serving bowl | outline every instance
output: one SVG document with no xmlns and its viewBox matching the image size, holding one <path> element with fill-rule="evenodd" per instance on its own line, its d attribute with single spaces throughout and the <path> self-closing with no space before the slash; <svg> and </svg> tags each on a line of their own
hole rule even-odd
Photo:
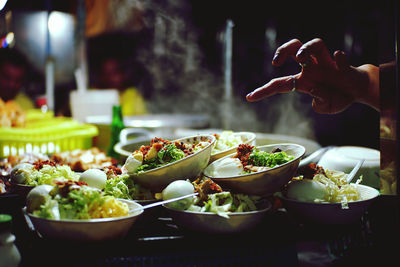
<svg viewBox="0 0 400 267">
<path fill-rule="evenodd" d="M 281 192 L 277 193 L 276 196 L 281 200 L 284 207 L 290 215 L 291 214 L 296 219 L 302 222 L 310 223 L 331 224 L 348 224 L 353 223 L 360 219 L 367 210 L 371 203 L 376 200 L 379 195 L 379 191 L 372 187 L 359 184 L 355 184 L 361 196 L 362 200 L 356 201 L 348 202 L 348 208 L 342 208 L 342 203 L 318 203 L 295 200 L 287 197 Z"/>
<path fill-rule="evenodd" d="M 253 144 L 251 143 L 255 142 L 256 136 L 256 134 L 252 132 L 235 132 L 234 131 L 233 136 L 238 137 L 242 140 L 241 143 L 242 144 Z M 215 152 L 215 149 L 212 150 L 210 159 L 210 163 L 216 160 L 226 156 L 235 152 L 237 148 L 237 146 L 234 146 L 230 148 L 223 151 L 217 152 Z M 217 139 L 216 144 L 218 141 Z"/>
<path fill-rule="evenodd" d="M 203 172 L 205 176 L 213 180 L 222 187 L 228 189 L 231 191 L 251 195 L 267 196 L 272 194 L 281 190 L 281 188 L 291 180 L 296 172 L 301 159 L 305 153 L 305 149 L 302 145 L 286 143 L 287 144 L 279 144 L 259 146 L 257 147 L 260 151 L 271 152 L 277 148 L 278 148 L 295 158 L 288 162 L 270 169 L 236 176 L 226 177 L 214 177 L 213 174 L 215 167 L 219 162 L 229 157 L 233 157 L 236 153 L 231 154 L 215 161 L 208 165 L 206 169 Z"/>
<path fill-rule="evenodd" d="M 99 241 L 120 239 L 124 238 L 135 222 L 143 212 L 143 210 L 141 210 L 131 213 L 127 216 L 95 219 L 77 220 L 59 220 L 47 219 L 39 217 L 27 212 L 27 208 L 24 206 L 23 211 L 25 217 L 28 217 L 34 228 L 43 238 L 79 241 Z M 128 204 L 129 209 L 139 208 L 143 206 L 134 201 L 122 199 L 117 199 Z"/>
<path fill-rule="evenodd" d="M 362 179 L 361 184 L 367 185 L 375 188 L 376 189 L 380 189 L 380 151 L 372 148 L 356 146 L 341 146 L 337 147 L 333 147 L 323 154 L 317 164 L 325 169 L 342 171 L 348 174 L 360 159 L 365 159 L 364 163 L 358 171 L 355 177 L 360 177 L 362 174 Z"/>
<path fill-rule="evenodd" d="M 195 135 L 174 140 L 186 143 L 194 144 L 201 141 L 210 143 L 207 146 L 201 150 L 193 154 L 163 166 L 140 173 L 131 175 L 132 179 L 139 184 L 149 189 L 154 192 L 160 192 L 169 184 L 173 181 L 178 180 L 195 179 L 207 165 L 210 159 L 212 149 L 216 141 L 215 135 Z"/>
<path fill-rule="evenodd" d="M 21 200 L 25 201 L 26 198 L 28 194 L 35 186 L 27 185 L 23 184 L 19 184 L 10 182 L 12 190 L 12 192 L 18 195 L 21 199 Z"/>
<path fill-rule="evenodd" d="M 162 206 L 167 209 L 168 213 L 176 224 L 176 225 L 184 230 L 188 230 L 194 232 L 220 234 L 225 234 L 238 233 L 250 230 L 257 226 L 263 219 L 272 206 L 272 204 L 266 200 L 262 204 L 262 208 L 256 211 L 242 212 L 234 212 L 229 214 L 229 218 L 223 217 L 215 213 L 209 212 L 198 212 L 183 210 L 179 210 L 171 208 L 165 205 Z"/>
</svg>

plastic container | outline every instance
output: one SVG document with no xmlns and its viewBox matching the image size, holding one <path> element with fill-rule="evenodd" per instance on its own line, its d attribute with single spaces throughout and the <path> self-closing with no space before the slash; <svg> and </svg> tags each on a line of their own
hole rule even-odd
<svg viewBox="0 0 400 267">
<path fill-rule="evenodd" d="M 26 127 L 10 128 L 4 127 L 0 129 L 0 157 L 6 157 L 10 155 L 21 155 L 27 153 L 38 153 L 49 154 L 77 149 L 86 149 L 92 147 L 93 143 L 93 137 L 98 136 L 98 130 L 96 126 L 88 124 L 84 124 L 70 118 L 62 117 L 53 117 L 52 113 L 41 113 L 36 110 L 28 111 Z"/>
<path fill-rule="evenodd" d="M 72 91 L 70 94 L 70 104 L 72 117 L 77 120 L 85 123 L 87 117 L 95 115 L 103 115 L 107 116 L 112 117 L 112 107 L 115 105 L 119 105 L 119 94 L 117 90 L 113 89 L 98 89 L 96 90 L 90 90 L 82 92 L 76 91 Z"/>
<path fill-rule="evenodd" d="M 0 267 L 14 267 L 18 266 L 21 260 L 21 256 L 15 244 L 15 236 L 11 233 L 12 227 L 12 217 L 7 214 L 0 214 Z"/>
</svg>

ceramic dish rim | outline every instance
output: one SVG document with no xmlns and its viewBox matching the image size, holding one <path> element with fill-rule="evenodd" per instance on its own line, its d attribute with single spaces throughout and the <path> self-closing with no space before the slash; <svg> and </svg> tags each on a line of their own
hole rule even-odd
<svg viewBox="0 0 400 267">
<path fill-rule="evenodd" d="M 207 177 L 211 179 L 217 179 L 222 180 L 235 179 L 243 177 L 247 177 L 255 175 L 263 174 L 269 171 L 278 169 L 294 162 L 295 161 L 300 159 L 304 156 L 305 152 L 305 148 L 304 146 L 292 143 L 281 143 L 279 144 L 272 144 L 268 145 L 256 146 L 256 148 L 260 148 L 276 146 L 283 145 L 294 145 L 299 147 L 302 148 L 303 152 L 302 154 L 287 162 L 283 164 L 275 166 L 275 167 L 260 171 L 249 173 L 247 173 L 240 175 L 231 176 L 217 177 L 207 175 L 204 171 L 212 164 L 215 164 L 215 162 L 220 161 L 229 157 L 231 157 L 237 153 L 233 153 L 216 160 L 209 165 L 203 170 L 203 174 Z"/>
<path fill-rule="evenodd" d="M 133 173 L 129 175 L 134 176 L 140 176 L 146 174 L 148 174 L 154 171 L 161 170 L 159 169 L 165 168 L 183 161 L 190 158 L 203 152 L 208 148 L 214 144 L 216 140 L 215 136 L 214 136 L 210 134 L 208 135 L 196 135 L 185 137 L 180 138 L 172 141 L 171 142 L 179 141 L 184 139 L 188 139 L 198 137 L 207 137 L 212 136 L 211 141 L 208 145 L 195 153 L 183 158 L 178 160 L 164 165 L 150 170 L 139 173 Z"/>
</svg>

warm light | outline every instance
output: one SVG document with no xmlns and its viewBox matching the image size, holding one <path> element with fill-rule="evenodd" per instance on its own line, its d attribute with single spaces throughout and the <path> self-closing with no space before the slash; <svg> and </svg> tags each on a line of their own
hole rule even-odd
<svg viewBox="0 0 400 267">
<path fill-rule="evenodd" d="M 6 4 L 7 2 L 7 0 L 0 0 L 0 10 L 2 10 Z"/>
<path fill-rule="evenodd" d="M 12 44 L 14 40 L 14 34 L 13 32 L 9 32 L 6 36 L 6 39 L 5 39 L 8 45 Z"/>
<path fill-rule="evenodd" d="M 50 13 L 48 21 L 48 27 L 49 31 L 52 36 L 59 36 L 64 32 L 65 32 L 68 26 L 68 17 L 64 14 L 62 12 L 54 11 Z"/>
</svg>

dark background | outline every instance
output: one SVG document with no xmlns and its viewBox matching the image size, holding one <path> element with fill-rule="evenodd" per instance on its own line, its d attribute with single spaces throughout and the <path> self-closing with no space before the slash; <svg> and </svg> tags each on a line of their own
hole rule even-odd
<svg viewBox="0 0 400 267">
<path fill-rule="evenodd" d="M 191 0 L 168 3 L 164 1 L 143 1 L 151 4 L 146 13 L 150 22 L 159 10 L 172 16 L 176 16 L 186 21 L 188 26 L 186 34 L 196 32 L 196 43 L 201 51 L 200 66 L 216 77 L 216 81 L 221 81 L 223 76 L 223 66 L 222 44 L 220 37 L 228 18 L 234 22 L 233 47 L 233 82 L 234 94 L 246 106 L 245 95 L 274 77 L 296 73 L 301 69 L 292 59 L 277 69 L 271 66 L 271 59 L 277 47 L 290 39 L 295 38 L 305 42 L 316 37 L 322 38 L 332 53 L 338 49 L 344 50 L 349 56 L 351 64 L 356 66 L 366 63 L 378 65 L 379 51 L 379 21 L 386 15 L 376 2 L 364 1 L 263 1 Z M 311 98 L 300 93 L 296 98 L 295 106 L 299 112 L 306 116 L 311 122 L 316 140 L 322 145 L 358 145 L 379 148 L 379 113 L 369 107 L 359 104 L 355 104 L 342 113 L 334 115 L 323 115 L 315 113 L 311 108 Z M 121 30 L 110 34 L 120 37 L 121 41 L 114 44 L 112 49 L 127 57 L 134 72 L 139 68 L 145 80 L 142 90 L 149 102 L 155 95 L 176 96 L 183 93 L 189 86 L 184 86 L 179 82 L 181 65 L 171 60 L 162 60 L 163 68 L 170 66 L 173 75 L 160 88 L 156 85 L 146 62 L 135 60 L 139 56 L 131 47 L 137 47 L 141 51 L 151 46 L 154 37 L 151 26 L 139 34 Z M 277 106 L 285 108 L 287 95 L 277 95 L 251 105 L 259 121 L 263 126 L 253 130 L 267 132 L 275 130 L 273 126 L 282 112 Z M 20 1 L 8 1 L 6 9 L 44 10 L 50 6 L 54 10 L 72 13 L 76 12 L 77 1 Z M 110 33 L 88 39 L 89 64 L 95 65 L 103 45 L 108 45 L 106 40 Z M 74 80 L 69 84 L 58 85 L 58 97 L 56 101 L 57 108 L 65 107 L 65 99 L 70 90 L 75 87 Z M 281 134 L 290 134 L 290 127 L 296 128 L 296 125 L 288 125 L 288 130 Z M 133 84 L 140 82 L 136 79 L 132 79 Z"/>
</svg>

